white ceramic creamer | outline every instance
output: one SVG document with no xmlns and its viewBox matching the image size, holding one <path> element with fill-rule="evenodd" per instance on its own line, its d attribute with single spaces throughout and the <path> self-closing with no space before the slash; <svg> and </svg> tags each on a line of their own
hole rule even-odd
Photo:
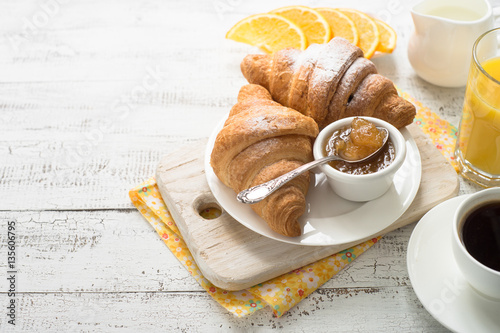
<svg viewBox="0 0 500 333">
<path fill-rule="evenodd" d="M 408 45 L 408 57 L 411 64 L 418 75 L 425 80 L 436 85 L 446 87 L 460 87 L 466 84 L 472 53 L 472 47 L 476 39 L 483 33 L 493 28 L 494 20 L 493 11 L 488 1 L 484 0 L 426 0 L 419 3 L 412 8 L 411 13 L 415 28 Z"/>
</svg>

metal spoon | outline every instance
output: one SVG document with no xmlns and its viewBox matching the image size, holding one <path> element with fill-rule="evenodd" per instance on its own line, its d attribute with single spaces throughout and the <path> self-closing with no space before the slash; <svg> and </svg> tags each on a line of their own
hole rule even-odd
<svg viewBox="0 0 500 333">
<path fill-rule="evenodd" d="M 341 160 L 350 163 L 354 163 L 361 162 L 368 159 L 380 151 L 384 147 L 388 140 L 389 136 L 389 132 L 386 128 L 380 127 L 376 128 L 385 132 L 385 137 L 382 146 L 374 152 L 364 158 L 357 160 L 346 160 L 335 154 L 319 159 L 303 165 L 289 172 L 267 182 L 242 191 L 237 196 L 237 200 L 243 203 L 252 204 L 259 202 L 281 187 L 285 184 L 299 175 L 317 166 L 336 160 Z"/>
</svg>

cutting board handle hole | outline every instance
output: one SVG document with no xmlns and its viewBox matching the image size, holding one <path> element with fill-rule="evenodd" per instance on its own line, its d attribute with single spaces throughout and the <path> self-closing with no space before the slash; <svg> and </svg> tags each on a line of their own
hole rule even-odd
<svg viewBox="0 0 500 333">
<path fill-rule="evenodd" d="M 209 198 L 201 197 L 203 198 L 197 198 L 194 203 L 194 208 L 202 218 L 208 220 L 212 220 L 217 218 L 221 216 L 223 212 L 223 210 L 219 204 L 212 200 L 205 200 Z"/>
</svg>

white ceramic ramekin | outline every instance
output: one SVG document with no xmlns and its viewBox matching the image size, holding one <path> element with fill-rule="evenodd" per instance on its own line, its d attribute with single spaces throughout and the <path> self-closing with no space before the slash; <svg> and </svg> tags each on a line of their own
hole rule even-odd
<svg viewBox="0 0 500 333">
<path fill-rule="evenodd" d="M 460 204 L 454 215 L 452 235 L 452 247 L 456 262 L 460 270 L 471 286 L 482 294 L 494 299 L 500 300 L 500 272 L 492 269 L 484 265 L 474 258 L 466 249 L 462 239 L 462 229 L 465 218 L 471 210 L 489 202 L 500 200 L 500 188 L 497 187 L 477 192 L 471 195 Z"/>
<path fill-rule="evenodd" d="M 389 189 L 393 182 L 394 176 L 403 163 L 406 157 L 406 145 L 404 137 L 399 130 L 387 122 L 374 117 L 359 117 L 369 121 L 378 126 L 386 127 L 389 131 L 390 139 L 393 143 L 395 148 L 395 158 L 391 164 L 385 168 L 372 174 L 358 175 L 354 175 L 341 172 L 327 164 L 319 166 L 320 170 L 325 174 L 330 185 L 336 194 L 348 200 L 361 202 L 373 200 L 381 196 Z M 317 159 L 324 157 L 324 146 L 335 130 L 350 124 L 355 117 L 350 117 L 342 119 L 330 124 L 321 131 L 317 137 L 314 144 L 313 149 L 314 158 Z"/>
</svg>

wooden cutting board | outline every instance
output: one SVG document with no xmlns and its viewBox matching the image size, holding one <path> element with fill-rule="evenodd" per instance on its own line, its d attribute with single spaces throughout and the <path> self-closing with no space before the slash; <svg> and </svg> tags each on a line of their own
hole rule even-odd
<svg viewBox="0 0 500 333">
<path fill-rule="evenodd" d="M 156 180 L 161 193 L 194 259 L 206 278 L 218 287 L 228 290 L 240 290 L 265 281 L 323 258 L 362 242 L 336 246 L 325 246 L 319 247 L 294 245 L 270 239 L 254 232 L 242 225 L 225 212 L 218 218 L 209 220 L 202 218 L 199 213 L 203 209 L 209 207 L 220 207 L 209 189 L 204 170 L 204 162 L 206 139 L 185 147 L 163 158 L 157 168 Z M 459 184 L 457 173 L 417 125 L 409 125 L 408 129 L 416 141 L 422 159 L 422 175 L 420 187 L 414 200 L 408 209 L 399 219 L 377 234 L 369 236 L 366 240 L 393 230 L 416 221 L 434 206 L 458 194 Z"/>
</svg>

